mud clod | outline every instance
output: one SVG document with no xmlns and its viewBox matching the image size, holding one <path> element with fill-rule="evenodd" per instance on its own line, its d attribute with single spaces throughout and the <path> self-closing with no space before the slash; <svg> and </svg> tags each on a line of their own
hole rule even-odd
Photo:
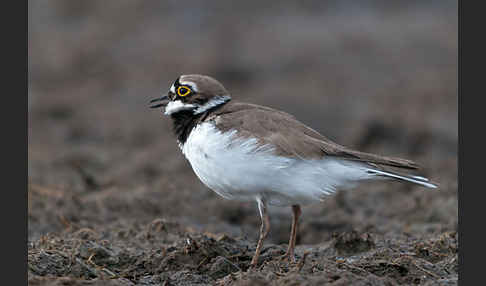
<svg viewBox="0 0 486 286">
<path fill-rule="evenodd" d="M 334 247 L 337 249 L 339 255 L 352 255 L 368 251 L 374 248 L 375 244 L 371 236 L 367 233 L 359 235 L 357 231 L 350 231 L 352 232 L 347 232 L 340 234 L 336 234 L 335 237 Z"/>
<path fill-rule="evenodd" d="M 241 271 L 241 268 L 236 265 L 230 261 L 226 258 L 221 256 L 219 256 L 212 262 L 212 266 L 210 268 L 210 276 L 215 279 L 218 279 L 223 277 L 229 274 L 234 272 Z"/>
<path fill-rule="evenodd" d="M 372 244 L 370 234 L 353 232 L 338 233 L 334 243 L 329 242 L 324 248 L 304 247 L 296 248 L 297 263 L 290 263 L 279 259 L 286 247 L 279 245 L 267 244 L 262 254 L 262 259 L 257 269 L 249 269 L 254 243 L 240 237 L 225 238 L 218 240 L 211 237 L 221 237 L 215 233 L 211 235 L 173 228 L 164 233 L 178 238 L 173 242 L 155 242 L 142 236 L 135 236 L 128 242 L 113 231 L 107 231 L 102 239 L 90 239 L 76 231 L 62 233 L 62 239 L 57 233 L 44 236 L 38 241 L 29 244 L 29 253 L 28 260 L 30 281 L 41 281 L 41 277 L 69 277 L 73 281 L 80 279 L 88 281 L 110 281 L 116 285 L 130 285 L 129 283 L 136 285 L 261 285 L 271 283 L 275 285 L 320 285 L 327 282 L 333 285 L 344 285 L 351 283 L 358 285 L 374 285 L 415 284 L 442 279 L 453 279 L 457 270 L 457 255 L 454 251 L 454 237 L 449 233 L 444 233 L 437 239 L 428 240 L 424 244 L 434 246 L 437 251 L 441 250 L 445 258 L 437 266 L 413 253 L 403 251 L 414 249 L 418 243 L 411 241 L 407 244 L 402 238 L 395 238 L 386 243 L 401 243 L 402 247 L 398 249 L 387 247 L 383 243 Z M 133 225 L 132 229 L 149 229 L 153 222 L 146 225 Z M 336 258 L 336 252 L 347 254 Z"/>
</svg>

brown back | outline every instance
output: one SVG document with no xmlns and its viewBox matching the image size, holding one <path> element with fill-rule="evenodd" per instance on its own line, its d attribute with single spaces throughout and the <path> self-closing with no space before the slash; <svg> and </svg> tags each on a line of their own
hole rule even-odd
<svg viewBox="0 0 486 286">
<path fill-rule="evenodd" d="M 334 156 L 349 160 L 360 161 L 365 163 L 383 165 L 411 169 L 418 169 L 417 164 L 411 161 L 399 158 L 387 157 L 356 151 L 345 147 L 335 143 L 299 121 L 293 116 L 287 113 L 263 106 L 231 101 L 220 108 L 212 112 L 205 120 L 215 120 L 217 128 L 224 132 L 232 129 L 237 130 L 239 136 L 248 138 L 253 137 L 257 138 L 260 145 L 269 144 L 275 147 L 276 155 L 306 159 L 320 159 L 326 156 Z"/>
</svg>

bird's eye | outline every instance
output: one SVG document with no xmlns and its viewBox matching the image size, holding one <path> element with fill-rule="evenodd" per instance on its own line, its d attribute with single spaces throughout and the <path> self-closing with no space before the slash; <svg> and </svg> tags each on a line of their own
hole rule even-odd
<svg viewBox="0 0 486 286">
<path fill-rule="evenodd" d="M 189 95 L 191 92 L 192 91 L 188 88 L 184 86 L 181 86 L 177 88 L 177 94 L 182 97 Z"/>
</svg>

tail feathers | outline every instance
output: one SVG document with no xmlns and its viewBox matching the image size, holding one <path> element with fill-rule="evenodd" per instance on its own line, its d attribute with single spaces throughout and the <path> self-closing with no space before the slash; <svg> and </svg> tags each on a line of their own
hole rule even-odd
<svg viewBox="0 0 486 286">
<path fill-rule="evenodd" d="M 399 180 L 413 183 L 424 186 L 424 187 L 433 188 L 438 188 L 437 184 L 429 181 L 429 179 L 420 176 L 408 175 L 400 174 L 393 172 L 379 170 L 373 169 L 367 169 L 367 172 L 371 174 L 376 174 L 374 175 L 381 176 L 391 178 Z"/>
</svg>

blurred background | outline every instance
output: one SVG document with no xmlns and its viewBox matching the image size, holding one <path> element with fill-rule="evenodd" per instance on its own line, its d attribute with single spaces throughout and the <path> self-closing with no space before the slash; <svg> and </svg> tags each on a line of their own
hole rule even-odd
<svg viewBox="0 0 486 286">
<path fill-rule="evenodd" d="M 29 61 L 28 163 L 29 171 L 28 240 L 36 239 L 43 234 L 62 231 L 67 225 L 102 230 L 109 225 L 122 227 L 150 222 L 158 218 L 167 218 L 197 230 L 257 238 L 259 223 L 256 204 L 226 201 L 202 185 L 179 150 L 168 119 L 160 111 L 148 109 L 148 101 L 166 92 L 180 74 L 198 73 L 210 75 L 221 81 L 236 99 L 284 110 L 340 144 L 363 151 L 412 159 L 423 166 L 422 173 L 440 184 L 439 192 L 397 183 L 367 185 L 353 191 L 342 192 L 323 203 L 304 207 L 298 243 L 313 244 L 328 240 L 333 232 L 354 229 L 391 234 L 407 233 L 419 237 L 457 229 L 457 149 L 458 121 L 457 102 L 458 34 L 457 1 L 280 1 L 273 4 L 257 1 L 53 1 L 29 1 L 28 43 Z M 291 215 L 290 208 L 271 208 L 272 229 L 268 241 L 284 244 L 288 239 Z"/>
</svg>

